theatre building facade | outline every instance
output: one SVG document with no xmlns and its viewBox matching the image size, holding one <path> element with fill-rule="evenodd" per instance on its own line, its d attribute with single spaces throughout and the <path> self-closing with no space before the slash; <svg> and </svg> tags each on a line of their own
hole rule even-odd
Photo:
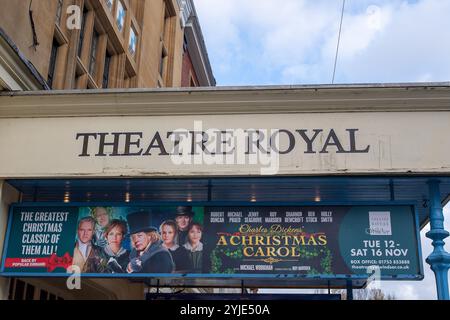
<svg viewBox="0 0 450 320">
<path fill-rule="evenodd" d="M 153 1 L 135 0 L 62 0 L 18 1 L 0 0 L 0 36 L 19 56 L 40 80 L 39 88 L 44 90 L 75 89 L 139 88 L 206 86 L 214 86 L 215 82 L 209 61 L 198 18 L 192 0 L 157 0 Z M 8 90 L 18 90 L 19 86 L 11 86 Z M 33 90 L 28 85 L 24 90 Z"/>
<path fill-rule="evenodd" d="M 45 0 L 24 2 L 1 1 L 0 24 L 0 92 L 6 96 L 21 91 L 75 89 L 81 90 L 173 87 L 214 86 L 215 82 L 194 5 L 192 0 L 164 0 L 154 1 L 132 0 Z M 68 291 L 65 278 L 42 277 L 38 276 L 23 278 L 19 276 L 0 279 L 0 299 L 69 299 L 80 298 L 125 299 L 129 298 L 142 299 L 147 285 L 141 280 L 116 279 L 110 287 L 107 279 L 83 279 L 83 290 Z M 27 233 L 21 241 L 28 243 L 24 253 L 34 255 L 48 252 L 49 247 L 37 249 L 37 241 L 47 240 L 47 232 L 56 232 L 61 226 L 50 221 L 51 217 L 58 220 L 55 215 L 43 216 L 35 221 L 27 223 L 21 229 Z M 21 195 L 14 186 L 2 184 L 2 199 L 16 203 Z M 7 237 L 4 229 L 6 221 L 1 220 L 1 248 Z M 187 292 L 206 292 L 212 289 L 185 288 Z M 76 243 L 76 237 L 69 241 Z M 131 250 L 129 242 L 126 247 Z M 5 212 L 13 207 L 8 206 Z M 107 207 L 109 215 L 111 207 Z M 116 216 L 111 214 L 111 220 Z M 2 107 L 7 107 L 1 102 Z"/>
<path fill-rule="evenodd" d="M 193 1 L 77 0 L 16 2 L 0 0 L 0 151 L 0 299 L 154 299 L 152 292 L 201 292 L 205 293 L 246 292 L 258 288 L 362 288 L 371 276 L 384 281 L 422 281 L 425 268 L 431 267 L 436 277 L 437 298 L 449 300 L 448 279 L 450 256 L 443 248 L 447 236 L 442 208 L 450 198 L 450 83 L 240 87 L 216 88 Z M 421 248 L 423 240 L 433 243 L 433 252 L 423 258 Z M 430 222 L 427 239 L 420 239 L 420 230 Z"/>
<path fill-rule="evenodd" d="M 431 266 L 436 275 L 437 292 L 440 299 L 448 299 L 448 257 L 442 242 L 449 234 L 444 228 L 442 209 L 450 195 L 449 160 L 450 85 L 444 83 L 415 84 L 166 89 L 131 89 L 68 91 L 6 92 L 0 95 L 0 141 L 1 213 L 0 217 L 2 258 L 0 285 L 2 299 L 28 297 L 129 299 L 142 299 L 146 290 L 167 287 L 180 291 L 184 288 L 250 288 L 273 287 L 294 288 L 363 286 L 371 269 L 378 269 L 382 281 L 423 280 L 423 269 Z M 434 251 L 427 257 L 427 264 L 422 264 L 421 241 L 433 241 Z M 155 235 L 160 241 L 143 248 L 137 235 Z M 172 234 L 178 234 L 172 246 L 184 252 L 185 261 L 163 246 L 174 241 Z M 81 273 L 81 289 L 67 287 L 69 276 L 75 277 Z M 430 222 L 432 227 L 426 239 L 420 239 L 419 230 Z M 93 265 L 89 263 L 90 251 L 97 254 Z"/>
</svg>

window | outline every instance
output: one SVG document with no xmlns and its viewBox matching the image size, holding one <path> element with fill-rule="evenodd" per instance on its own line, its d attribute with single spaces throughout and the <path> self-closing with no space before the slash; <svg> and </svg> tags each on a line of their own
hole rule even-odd
<svg viewBox="0 0 450 320">
<path fill-rule="evenodd" d="M 122 32 L 124 28 L 126 11 L 121 1 L 119 1 L 117 7 L 117 12 L 116 21 L 119 31 Z"/>
<path fill-rule="evenodd" d="M 48 68 L 47 84 L 48 84 L 50 88 L 52 88 L 55 74 L 56 64 L 57 53 L 59 46 L 59 45 L 55 38 L 53 41 L 50 58 L 49 69 Z"/>
<path fill-rule="evenodd" d="M 99 36 L 98 32 L 94 30 L 92 37 L 92 41 L 90 55 L 89 74 L 90 72 L 91 76 L 94 76 L 95 72 L 96 64 L 96 56 L 98 44 Z"/>
<path fill-rule="evenodd" d="M 48 300 L 48 292 L 44 290 L 42 290 L 40 291 L 39 300 Z"/>
<path fill-rule="evenodd" d="M 35 290 L 35 286 L 18 279 L 11 279 L 9 290 L 9 299 L 12 300 L 34 300 Z"/>
<path fill-rule="evenodd" d="M 15 285 L 14 300 L 23 300 L 24 293 L 25 289 L 25 282 L 21 281 L 22 280 L 17 280 Z"/>
<path fill-rule="evenodd" d="M 110 11 L 112 11 L 114 2 L 113 0 L 105 0 L 107 6 Z"/>
<path fill-rule="evenodd" d="M 169 63 L 169 59 L 173 56 L 173 48 L 172 44 L 174 43 L 173 22 L 176 15 L 173 7 L 171 7 L 169 1 L 164 1 L 164 14 L 161 20 L 161 34 L 160 38 L 161 52 L 160 58 L 159 71 L 161 78 L 162 84 L 163 86 L 170 85 L 172 78 L 173 66 Z"/>
<path fill-rule="evenodd" d="M 111 61 L 111 55 L 107 52 L 106 52 L 104 68 L 102 86 L 102 88 L 108 88 L 109 84 L 109 73 Z"/>
<path fill-rule="evenodd" d="M 31 285 L 32 284 L 27 284 L 25 295 L 25 300 L 34 300 L 35 286 Z"/>
<path fill-rule="evenodd" d="M 17 279 L 11 278 L 9 286 L 9 294 L 8 299 L 11 300 L 63 300 L 63 298 L 55 294 L 53 294 L 43 289 L 38 286 L 33 285 L 30 283 Z"/>
<path fill-rule="evenodd" d="M 186 36 L 184 36 L 183 43 L 183 52 L 186 52 L 188 47 L 188 44 Z"/>
<path fill-rule="evenodd" d="M 164 79 L 164 71 L 167 58 L 167 52 L 163 46 L 162 54 L 161 55 L 159 68 L 159 72 L 162 78 Z"/>
<path fill-rule="evenodd" d="M 8 300 L 12 300 L 13 298 L 14 291 L 15 285 L 15 279 L 13 278 L 11 278 L 9 286 L 9 289 Z"/>
<path fill-rule="evenodd" d="M 61 24 L 62 11 L 63 7 L 63 0 L 58 0 L 57 3 L 56 20 L 55 22 L 59 25 Z"/>
<path fill-rule="evenodd" d="M 197 86 L 193 77 L 191 75 L 190 77 L 190 87 L 196 87 Z"/>
<path fill-rule="evenodd" d="M 81 57 L 82 50 L 84 38 L 85 27 L 86 19 L 88 11 L 87 12 L 86 6 L 83 11 L 83 14 L 81 24 L 80 37 L 78 49 L 78 56 Z"/>
<path fill-rule="evenodd" d="M 133 27 L 130 30 L 129 48 L 129 52 L 134 56 L 136 52 L 137 42 L 137 38 L 136 33 Z"/>
</svg>

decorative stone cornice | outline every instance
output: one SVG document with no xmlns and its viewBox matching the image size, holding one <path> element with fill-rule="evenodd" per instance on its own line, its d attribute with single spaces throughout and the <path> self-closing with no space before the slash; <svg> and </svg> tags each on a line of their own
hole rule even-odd
<svg viewBox="0 0 450 320">
<path fill-rule="evenodd" d="M 48 89 L 48 85 L 44 81 L 39 73 L 31 63 L 26 59 L 13 42 L 0 27 L 0 86 L 6 88 L 4 89 L 13 91 L 28 90 L 37 90 Z"/>
<path fill-rule="evenodd" d="M 12 92 L 0 94 L 0 118 L 23 117 L 71 117 L 94 116 L 157 116 L 217 114 L 268 114 L 366 112 L 413 112 L 450 111 L 450 83 L 413 83 L 411 84 L 331 85 L 302 86 L 226 87 L 175 89 L 129 89 L 58 91 Z"/>
</svg>

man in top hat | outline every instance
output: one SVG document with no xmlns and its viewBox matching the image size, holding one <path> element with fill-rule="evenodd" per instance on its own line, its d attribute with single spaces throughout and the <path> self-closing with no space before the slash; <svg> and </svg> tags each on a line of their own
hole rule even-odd
<svg viewBox="0 0 450 320">
<path fill-rule="evenodd" d="M 179 206 L 176 208 L 175 219 L 177 225 L 178 233 L 178 245 L 183 246 L 187 241 L 188 229 L 192 221 L 194 214 L 194 213 L 191 206 Z"/>
<path fill-rule="evenodd" d="M 149 210 L 131 213 L 127 217 L 127 219 L 130 230 L 131 242 L 133 248 L 130 254 L 130 262 L 127 267 L 127 273 L 172 273 L 174 269 L 174 263 L 171 255 L 167 248 L 162 246 L 162 242 L 158 233 L 157 228 L 152 225 L 152 212 Z"/>
</svg>

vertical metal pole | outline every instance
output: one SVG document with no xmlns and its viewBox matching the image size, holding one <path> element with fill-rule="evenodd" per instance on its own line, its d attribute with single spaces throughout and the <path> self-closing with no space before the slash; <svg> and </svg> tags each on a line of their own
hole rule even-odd
<svg viewBox="0 0 450 320">
<path fill-rule="evenodd" d="M 394 186 L 392 178 L 389 183 L 390 197 L 390 201 L 395 201 L 395 193 Z"/>
<path fill-rule="evenodd" d="M 444 217 L 440 197 L 439 180 L 430 180 L 428 182 L 430 202 L 430 230 L 425 235 L 432 240 L 432 244 L 434 248 L 432 253 L 427 257 L 426 261 L 430 266 L 435 275 L 436 280 L 437 294 L 439 300 L 449 300 L 448 271 L 450 267 L 450 254 L 445 251 L 444 246 L 445 242 L 442 240 L 449 236 L 449 232 L 444 229 Z"/>
<path fill-rule="evenodd" d="M 352 282 L 351 280 L 347 280 L 346 283 L 347 300 L 353 300 L 353 293 Z"/>
<path fill-rule="evenodd" d="M 34 187 L 33 190 L 33 202 L 37 202 L 37 187 Z"/>
<path fill-rule="evenodd" d="M 208 202 L 212 200 L 212 188 L 211 181 L 212 180 L 208 179 L 208 187 L 207 200 Z"/>
</svg>

